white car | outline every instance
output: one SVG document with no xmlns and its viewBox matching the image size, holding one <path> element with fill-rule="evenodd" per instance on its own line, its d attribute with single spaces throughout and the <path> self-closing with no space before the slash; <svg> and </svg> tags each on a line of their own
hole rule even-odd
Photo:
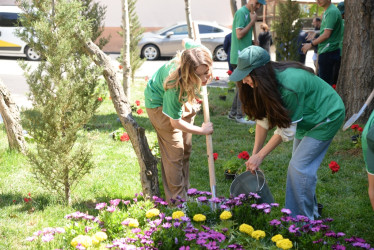
<svg viewBox="0 0 374 250">
<path fill-rule="evenodd" d="M 16 6 L 0 6 L 0 56 L 26 56 L 30 60 L 40 60 L 40 54 L 32 48 L 30 47 L 15 34 L 16 29 L 23 29 L 19 25 L 19 15 L 23 11 Z"/>
<path fill-rule="evenodd" d="M 143 37 L 138 44 L 141 51 L 141 57 L 150 60 L 155 60 L 162 56 L 171 57 L 175 55 L 178 50 L 182 50 L 182 40 L 188 37 L 188 30 L 186 22 L 182 22 L 154 32 L 147 32 L 143 34 Z M 225 27 L 219 25 L 213 22 L 205 22 L 199 21 L 197 22 L 199 30 L 201 43 L 210 50 L 215 60 L 222 61 L 227 61 L 227 56 L 223 49 L 223 44 L 225 36 L 231 32 L 231 30 Z"/>
</svg>

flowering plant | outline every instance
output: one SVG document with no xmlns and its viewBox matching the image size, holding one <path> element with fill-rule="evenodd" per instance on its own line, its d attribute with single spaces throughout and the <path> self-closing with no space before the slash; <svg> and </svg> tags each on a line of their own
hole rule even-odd
<svg viewBox="0 0 374 250">
<path fill-rule="evenodd" d="M 335 233 L 328 224 L 333 219 L 311 220 L 304 216 L 290 217 L 291 211 L 283 208 L 278 212 L 284 215 L 278 219 L 275 215 L 270 215 L 273 209 L 277 209 L 279 205 L 275 203 L 269 204 L 257 204 L 259 196 L 253 193 L 246 195 L 242 194 L 237 197 L 225 198 L 209 198 L 212 193 L 190 189 L 188 193 L 188 200 L 178 199 L 180 205 L 170 208 L 164 200 L 155 196 L 150 199 L 145 197 L 141 193 L 131 200 L 113 199 L 109 203 L 103 202 L 96 204 L 96 208 L 99 212 L 97 217 L 78 211 L 65 216 L 67 223 L 66 227 L 48 228 L 35 232 L 33 236 L 26 239 L 29 243 L 30 249 L 84 249 L 213 249 L 282 249 L 341 249 L 357 247 L 370 249 L 370 245 L 363 239 L 356 237 L 347 238 L 343 232 Z M 216 209 L 211 209 L 213 204 Z"/>
<path fill-rule="evenodd" d="M 364 129 L 357 124 L 353 124 L 351 127 L 352 132 L 353 130 L 353 135 L 351 137 L 352 143 L 354 143 L 356 148 L 361 148 L 361 137 L 363 130 Z"/>
<path fill-rule="evenodd" d="M 245 161 L 249 159 L 249 155 L 247 151 L 242 151 L 236 156 L 234 156 L 227 161 L 225 162 L 223 166 L 226 172 L 230 174 L 238 174 L 244 171 L 245 169 Z"/>
</svg>

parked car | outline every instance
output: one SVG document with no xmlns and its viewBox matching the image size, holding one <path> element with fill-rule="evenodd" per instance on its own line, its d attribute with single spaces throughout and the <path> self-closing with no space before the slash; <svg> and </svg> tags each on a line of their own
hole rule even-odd
<svg viewBox="0 0 374 250">
<path fill-rule="evenodd" d="M 182 50 L 182 40 L 188 37 L 188 30 L 186 22 L 182 22 L 162 29 L 154 32 L 147 32 L 143 34 L 143 37 L 138 44 L 141 51 L 141 57 L 150 60 L 155 60 L 162 56 L 169 57 L 174 56 L 178 50 Z M 215 60 L 222 61 L 227 61 L 227 56 L 223 49 L 223 43 L 226 35 L 231 32 L 231 30 L 212 22 L 197 22 L 199 30 L 201 43 L 210 50 Z"/>
<path fill-rule="evenodd" d="M 19 21 L 19 15 L 23 11 L 16 6 L 0 6 L 0 56 L 26 56 L 30 60 L 40 60 L 40 53 L 39 53 L 29 46 L 17 36 L 15 34 L 16 29 L 22 29 L 21 25 Z"/>
</svg>

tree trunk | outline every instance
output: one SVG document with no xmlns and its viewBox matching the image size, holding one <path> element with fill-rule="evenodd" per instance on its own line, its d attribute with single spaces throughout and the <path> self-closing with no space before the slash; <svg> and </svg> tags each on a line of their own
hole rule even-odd
<svg viewBox="0 0 374 250">
<path fill-rule="evenodd" d="M 9 148 L 12 150 L 17 150 L 25 155 L 26 149 L 26 143 L 23 134 L 22 130 L 20 115 L 18 108 L 14 102 L 9 91 L 6 86 L 2 82 L 0 78 L 0 113 L 3 119 L 8 138 Z"/>
<path fill-rule="evenodd" d="M 341 64 L 337 86 L 337 90 L 342 98 L 346 108 L 346 118 L 349 119 L 353 114 L 358 112 L 374 87 L 374 13 L 374 0 L 345 0 L 345 22 L 343 48 Z M 374 106 L 372 102 L 358 121 L 361 122 L 366 122 Z"/>
<path fill-rule="evenodd" d="M 236 0 L 230 0 L 230 5 L 232 16 L 234 17 L 235 14 L 237 10 L 237 7 Z"/>
<path fill-rule="evenodd" d="M 129 15 L 128 0 L 122 0 L 122 8 L 123 8 L 122 12 L 123 38 L 124 43 L 123 46 L 124 53 L 123 54 L 123 84 L 124 92 L 128 101 L 129 100 L 131 99 L 131 79 L 130 81 L 131 74 L 130 53 L 130 32 Z"/>
<path fill-rule="evenodd" d="M 129 136 L 132 144 L 137 156 L 140 167 L 140 175 L 143 193 L 152 197 L 153 195 L 160 196 L 158 178 L 157 161 L 151 152 L 145 134 L 144 128 L 140 127 L 132 117 L 130 104 L 124 93 L 122 86 L 117 80 L 116 71 L 110 63 L 110 58 L 104 53 L 91 41 L 85 43 L 85 49 L 88 55 L 90 55 L 96 64 L 103 67 L 103 74 L 107 82 L 112 100 L 113 103 L 121 122 Z"/>
<path fill-rule="evenodd" d="M 193 39 L 192 30 L 192 20 L 190 8 L 190 0 L 185 0 L 185 5 L 186 19 L 188 30 L 188 35 L 190 39 Z"/>
</svg>

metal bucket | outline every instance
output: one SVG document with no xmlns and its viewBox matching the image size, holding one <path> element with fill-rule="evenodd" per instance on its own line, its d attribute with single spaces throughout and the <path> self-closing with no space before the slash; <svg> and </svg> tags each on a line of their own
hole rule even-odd
<svg viewBox="0 0 374 250">
<path fill-rule="evenodd" d="M 244 172 L 235 178 L 230 187 L 230 194 L 235 197 L 241 194 L 257 193 L 261 198 L 257 201 L 260 203 L 274 203 L 274 199 L 272 194 L 266 182 L 265 177 L 263 172 L 257 169 L 254 175 L 249 171 Z"/>
</svg>

